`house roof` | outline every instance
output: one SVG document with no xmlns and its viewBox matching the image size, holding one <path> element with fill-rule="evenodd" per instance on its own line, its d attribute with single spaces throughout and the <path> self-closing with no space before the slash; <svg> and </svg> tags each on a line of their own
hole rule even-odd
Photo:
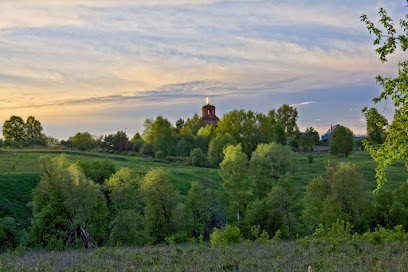
<svg viewBox="0 0 408 272">
<path fill-rule="evenodd" d="M 326 140 L 330 139 L 329 138 L 338 127 L 341 127 L 339 126 L 341 125 L 337 124 L 333 126 L 331 126 L 331 128 L 323 135 L 322 135 L 321 139 L 322 141 Z"/>
</svg>

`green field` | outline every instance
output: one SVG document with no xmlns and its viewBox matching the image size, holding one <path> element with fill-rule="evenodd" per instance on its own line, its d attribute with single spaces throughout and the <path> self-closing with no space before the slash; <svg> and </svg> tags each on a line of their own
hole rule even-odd
<svg viewBox="0 0 408 272">
<path fill-rule="evenodd" d="M 150 170 L 157 167 L 164 167 L 168 173 L 171 181 L 178 190 L 184 195 L 189 191 L 191 181 L 198 181 L 207 188 L 216 189 L 222 187 L 222 180 L 218 173 L 218 169 L 192 167 L 174 164 L 167 164 L 158 160 L 141 158 L 137 157 L 86 152 L 72 151 L 28 150 L 18 150 L 14 151 L 0 151 L 0 204 L 3 209 L 7 209 L 21 224 L 27 224 L 31 215 L 31 210 L 29 206 L 31 199 L 31 191 L 36 185 L 40 178 L 38 159 L 41 155 L 57 156 L 63 152 L 68 156 L 68 159 L 72 161 L 81 160 L 89 161 L 107 159 L 113 162 L 117 171 L 122 167 L 127 167 L 136 173 L 144 175 Z M 367 152 L 356 152 L 345 160 L 333 157 L 326 154 L 316 155 L 312 164 L 308 163 L 306 156 L 299 156 L 299 163 L 293 178 L 296 187 L 303 195 L 305 192 L 305 188 L 312 178 L 325 174 L 325 167 L 329 164 L 334 165 L 340 161 L 349 161 L 358 165 L 365 176 L 367 180 L 368 186 L 371 191 L 376 188 L 375 171 L 376 164 Z M 394 190 L 406 182 L 408 175 L 403 163 L 396 163 L 388 169 L 388 181 L 383 189 L 386 190 Z"/>
</svg>

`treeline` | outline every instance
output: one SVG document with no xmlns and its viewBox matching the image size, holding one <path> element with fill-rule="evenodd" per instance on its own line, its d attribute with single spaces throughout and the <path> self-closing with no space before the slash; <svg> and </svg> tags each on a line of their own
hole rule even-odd
<svg viewBox="0 0 408 272">
<path fill-rule="evenodd" d="M 133 173 L 125 167 L 116 172 L 110 161 L 69 162 L 64 155 L 55 158 L 41 157 L 39 161 L 42 177 L 33 194 L 33 215 L 32 224 L 23 230 L 12 217 L 5 215 L 0 220 L 0 243 L 3 250 L 21 245 L 51 249 L 62 249 L 72 247 L 83 247 L 129 245 L 193 242 L 210 240 L 214 244 L 228 243 L 245 239 L 293 239 L 327 229 L 343 221 L 353 232 L 362 233 L 373 231 L 380 226 L 391 229 L 399 225 L 406 231 L 408 227 L 408 184 L 404 185 L 393 192 L 381 191 L 373 200 L 364 178 L 357 166 L 349 163 L 340 163 L 334 166 L 328 165 L 326 175 L 312 179 L 306 188 L 304 198 L 293 183 L 293 173 L 300 158 L 289 147 L 274 143 L 258 145 L 249 160 L 241 144 L 227 146 L 224 150 L 219 172 L 224 182 L 221 189 L 208 188 L 192 180 L 190 189 L 186 195 L 181 195 L 173 186 L 163 168 L 154 169 L 142 176 Z"/>
</svg>

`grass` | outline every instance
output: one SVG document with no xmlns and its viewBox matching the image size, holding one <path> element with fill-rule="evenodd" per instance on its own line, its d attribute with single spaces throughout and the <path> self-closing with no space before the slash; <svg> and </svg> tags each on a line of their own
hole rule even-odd
<svg viewBox="0 0 408 272">
<path fill-rule="evenodd" d="M 336 245 L 320 240 L 305 244 L 294 241 L 286 241 L 261 244 L 254 242 L 246 242 L 226 247 L 213 247 L 205 245 L 148 246 L 136 248 L 99 248 L 91 250 L 67 250 L 62 252 L 35 250 L 17 250 L 13 253 L 8 253 L 0 256 L 0 271 L 307 271 L 310 265 L 314 272 L 323 271 L 408 271 L 407 242 L 391 242 L 386 244 L 374 245 L 366 241 L 358 242 L 345 241 Z"/>
<path fill-rule="evenodd" d="M 197 181 L 204 185 L 204 187 L 214 189 L 221 188 L 222 184 L 222 180 L 218 173 L 217 169 L 202 168 L 171 164 L 166 164 L 158 160 L 146 159 L 137 157 L 87 152 L 71 151 L 39 150 L 15 150 L 8 152 L 4 151 L 0 151 L 0 209 L 7 209 L 20 223 L 24 225 L 28 224 L 31 214 L 31 209 L 27 205 L 31 200 L 31 193 L 40 179 L 40 173 L 38 163 L 38 158 L 42 155 L 56 156 L 64 152 L 71 161 L 81 160 L 90 161 L 100 159 L 107 159 L 112 161 L 118 171 L 122 167 L 127 167 L 136 173 L 143 175 L 153 168 L 162 167 L 166 169 L 175 188 L 180 191 L 182 195 L 186 194 L 190 188 L 191 181 Z M 343 161 L 349 161 L 358 165 L 365 176 L 368 184 L 369 190 L 373 191 L 376 187 L 375 172 L 376 163 L 372 160 L 368 152 L 356 152 L 346 159 L 339 159 L 326 154 L 314 155 L 314 159 L 312 164 L 308 163 L 307 156 L 300 156 L 298 168 L 293 177 L 294 183 L 297 189 L 303 194 L 306 192 L 306 187 L 310 180 L 318 176 L 325 175 L 325 168 L 329 162 L 332 166 L 338 162 Z M 403 163 L 397 163 L 388 168 L 388 180 L 383 189 L 386 190 L 393 190 L 399 187 L 407 181 L 408 175 Z"/>
</svg>

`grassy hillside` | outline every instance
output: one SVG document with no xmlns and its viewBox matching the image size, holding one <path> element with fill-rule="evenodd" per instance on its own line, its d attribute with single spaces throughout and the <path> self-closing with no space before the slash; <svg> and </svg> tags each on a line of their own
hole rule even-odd
<svg viewBox="0 0 408 272">
<path fill-rule="evenodd" d="M 31 199 L 31 191 L 36 185 L 40 178 L 38 163 L 38 158 L 42 155 L 58 156 L 62 152 L 66 153 L 70 161 L 83 160 L 89 161 L 107 158 L 113 162 L 117 171 L 122 167 L 129 167 L 133 171 L 140 174 L 145 174 L 150 170 L 157 167 L 164 167 L 169 174 L 171 180 L 174 185 L 182 194 L 186 194 L 189 190 L 191 181 L 200 181 L 205 187 L 215 189 L 221 187 L 222 182 L 217 169 L 212 169 L 193 167 L 163 163 L 157 160 L 147 159 L 136 157 L 85 152 L 69 151 L 29 150 L 19 150 L 10 152 L 0 151 L 0 204 L 3 210 L 7 210 L 22 223 L 26 224 L 31 215 L 30 209 L 27 205 Z M 313 163 L 309 164 L 306 156 L 300 156 L 298 168 L 293 178 L 296 186 L 301 193 L 305 193 L 305 188 L 312 178 L 325 174 L 325 168 L 329 162 L 332 166 L 341 161 L 349 161 L 358 165 L 366 177 L 369 187 L 371 191 L 376 188 L 375 175 L 375 170 L 376 164 L 371 158 L 367 152 L 356 152 L 345 160 L 336 158 L 326 154 L 320 155 L 315 155 Z M 384 187 L 385 190 L 392 190 L 399 187 L 406 181 L 408 176 L 403 163 L 398 163 L 390 167 L 388 174 L 388 181 Z"/>
</svg>

